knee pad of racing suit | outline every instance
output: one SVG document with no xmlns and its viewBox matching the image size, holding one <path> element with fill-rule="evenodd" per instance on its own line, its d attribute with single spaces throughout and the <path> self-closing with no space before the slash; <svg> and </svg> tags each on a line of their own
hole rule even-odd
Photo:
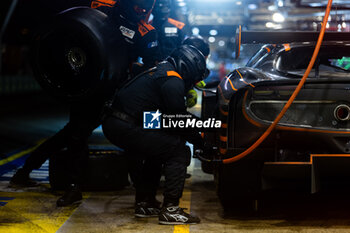
<svg viewBox="0 0 350 233">
<path fill-rule="evenodd" d="M 189 166 L 191 161 L 191 151 L 190 147 L 184 144 L 182 145 L 177 147 L 175 151 L 174 150 L 175 156 L 174 162 L 175 161 L 176 161 L 180 163 L 185 164 L 187 166 Z"/>
</svg>

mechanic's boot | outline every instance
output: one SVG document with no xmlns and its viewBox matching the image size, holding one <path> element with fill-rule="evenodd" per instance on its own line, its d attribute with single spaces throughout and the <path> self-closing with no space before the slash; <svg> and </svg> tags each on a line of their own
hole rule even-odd
<svg viewBox="0 0 350 233">
<path fill-rule="evenodd" d="M 82 194 L 80 189 L 76 186 L 72 186 L 72 188 L 68 191 L 66 191 L 64 195 L 58 199 L 56 203 L 58 207 L 62 207 L 67 206 L 78 203 L 82 200 Z"/>
<path fill-rule="evenodd" d="M 161 210 L 160 214 L 159 215 L 159 224 L 170 225 L 192 224 L 196 224 L 200 223 L 200 219 L 196 216 L 186 213 L 183 208 L 181 208 L 178 206 L 164 206 Z"/>
<path fill-rule="evenodd" d="M 11 179 L 10 182 L 10 187 L 22 186 L 23 187 L 33 187 L 38 185 L 36 182 L 31 179 L 30 178 L 29 174 L 31 173 L 21 169 L 19 169 L 14 175 Z"/>
<path fill-rule="evenodd" d="M 151 201 L 145 201 L 136 203 L 135 206 L 135 217 L 143 218 L 152 217 L 158 217 L 160 212 L 160 207 L 161 203 L 155 199 Z"/>
</svg>

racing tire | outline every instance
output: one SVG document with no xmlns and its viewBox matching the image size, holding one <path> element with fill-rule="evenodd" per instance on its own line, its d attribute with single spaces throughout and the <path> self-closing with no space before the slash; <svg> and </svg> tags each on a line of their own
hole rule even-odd
<svg viewBox="0 0 350 233">
<path fill-rule="evenodd" d="M 215 180 L 217 192 L 220 201 L 225 211 L 238 211 L 243 213 L 252 212 L 256 211 L 256 204 L 257 200 L 259 200 L 261 192 L 261 178 L 262 164 L 257 161 L 247 159 L 236 163 L 230 164 L 220 165 L 215 168 Z"/>
<path fill-rule="evenodd" d="M 203 162 L 202 160 L 201 164 L 201 168 L 204 173 L 209 174 L 213 174 L 213 164 L 208 162 Z"/>
<path fill-rule="evenodd" d="M 95 9 L 84 7 L 75 7 L 62 12 L 56 16 L 53 21 L 42 28 L 35 38 L 32 48 L 32 66 L 34 74 L 39 84 L 49 93 L 61 99 L 70 101 L 77 100 L 90 96 L 98 91 L 102 90 L 111 74 L 112 60 L 115 66 L 119 67 L 122 65 L 110 57 L 114 47 L 121 43 L 111 43 L 110 39 L 112 30 L 107 15 Z M 120 53 L 126 55 L 121 50 Z"/>
</svg>

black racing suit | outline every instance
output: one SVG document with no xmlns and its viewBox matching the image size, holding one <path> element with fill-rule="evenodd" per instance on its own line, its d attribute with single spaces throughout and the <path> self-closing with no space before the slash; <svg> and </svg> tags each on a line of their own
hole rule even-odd
<svg viewBox="0 0 350 233">
<path fill-rule="evenodd" d="M 72 179 L 70 183 L 81 184 L 81 179 L 82 169 L 86 161 L 88 148 L 87 141 L 93 130 L 101 124 L 101 117 L 105 102 L 112 97 L 103 93 L 99 93 L 86 99 L 71 103 L 69 123 L 55 135 L 43 143 L 34 151 L 30 155 L 23 166 L 23 170 L 29 173 L 34 169 L 38 169 L 52 154 L 61 150 L 67 148 L 72 160 L 67 162 L 70 166 L 70 171 Z M 101 5 L 101 9 L 108 15 L 108 19 L 113 21 L 115 28 L 111 29 L 120 31 L 124 38 L 128 47 L 128 54 L 125 54 L 125 58 L 130 62 L 134 61 L 138 57 L 142 57 L 147 67 L 154 66 L 158 58 L 157 38 L 155 29 L 151 26 L 142 22 L 134 24 L 122 17 L 117 6 L 111 5 Z M 97 5 L 92 4 L 93 8 L 100 9 Z M 119 31 L 116 35 L 120 35 Z M 100 3 L 105 0 L 101 0 Z M 128 77 L 122 77 L 126 79 Z"/>
<path fill-rule="evenodd" d="M 106 137 L 114 144 L 126 150 L 130 156 L 141 156 L 145 163 L 137 174 L 136 187 L 136 201 L 140 201 L 144 198 L 149 197 L 154 197 L 158 188 L 160 168 L 163 164 L 163 169 L 165 177 L 165 182 L 164 201 L 165 205 L 169 203 L 177 205 L 182 194 L 186 173 L 186 169 L 190 162 L 191 154 L 189 147 L 186 146 L 187 134 L 194 138 L 199 138 L 198 132 L 193 131 L 187 132 L 183 135 L 176 132 L 168 132 L 160 129 L 156 130 L 143 129 L 143 113 L 146 111 L 158 111 L 167 114 L 187 113 L 184 99 L 185 93 L 185 84 L 181 77 L 169 71 L 174 71 L 174 66 L 167 62 L 158 63 L 156 70 L 145 74 L 137 78 L 130 84 L 120 89 L 112 105 L 113 113 L 120 112 L 129 117 L 125 118 L 118 117 L 115 113 L 106 118 L 103 123 L 103 131 Z"/>
<path fill-rule="evenodd" d="M 169 18 L 165 21 L 155 19 L 153 23 L 152 24 L 156 29 L 158 33 L 159 47 L 160 45 L 161 54 L 161 58 L 164 59 L 170 55 L 174 49 L 178 48 L 182 43 L 185 37 L 184 27 L 186 26 L 185 23 L 175 20 L 171 18 Z"/>
</svg>

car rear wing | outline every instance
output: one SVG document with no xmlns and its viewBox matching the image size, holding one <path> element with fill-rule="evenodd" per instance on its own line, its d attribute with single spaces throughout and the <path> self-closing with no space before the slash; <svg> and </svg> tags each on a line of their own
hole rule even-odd
<svg viewBox="0 0 350 233">
<path fill-rule="evenodd" d="M 236 32 L 236 44 L 235 42 L 236 50 L 236 60 L 240 54 L 240 49 L 242 44 L 283 44 L 295 42 L 316 42 L 319 36 L 319 32 L 309 31 L 268 31 L 270 32 L 262 31 L 242 31 L 240 26 Z M 335 41 L 339 42 L 350 41 L 350 32 L 326 32 L 323 41 Z"/>
</svg>

